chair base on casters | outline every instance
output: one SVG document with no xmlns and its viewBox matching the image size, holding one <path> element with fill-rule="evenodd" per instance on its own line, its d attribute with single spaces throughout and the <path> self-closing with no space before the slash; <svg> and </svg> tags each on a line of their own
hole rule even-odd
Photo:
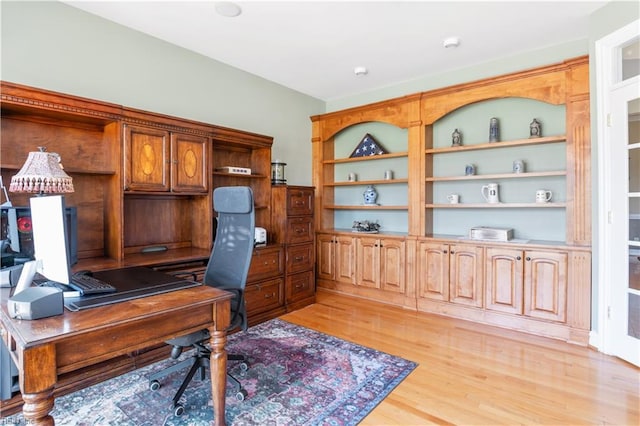
<svg viewBox="0 0 640 426">
<path fill-rule="evenodd" d="M 186 389 L 196 372 L 200 369 L 200 380 L 206 380 L 206 370 L 210 365 L 210 350 L 201 344 L 195 344 L 196 355 L 163 370 L 155 373 L 149 376 L 149 389 L 156 392 L 161 386 L 160 379 L 174 372 L 182 370 L 189 366 L 191 366 L 181 385 L 174 396 L 172 401 L 175 416 L 181 416 L 184 412 L 184 406 L 180 401 Z M 249 395 L 236 378 L 227 373 L 227 377 L 234 387 L 234 396 L 238 401 L 242 401 Z M 229 354 L 227 359 L 233 361 L 241 361 L 240 368 L 243 373 L 247 371 L 249 367 L 245 357 L 241 355 Z M 179 350 L 177 354 L 175 357 L 179 356 Z"/>
</svg>

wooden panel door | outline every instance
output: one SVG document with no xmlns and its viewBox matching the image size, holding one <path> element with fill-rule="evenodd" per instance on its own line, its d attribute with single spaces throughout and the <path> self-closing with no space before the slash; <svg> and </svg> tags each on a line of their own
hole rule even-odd
<svg viewBox="0 0 640 426">
<path fill-rule="evenodd" d="M 170 171 L 169 157 L 170 153 L 170 139 L 169 132 L 157 129 L 139 126 L 125 125 L 125 171 L 124 175 L 125 181 L 125 190 L 144 191 L 170 191 L 169 175 Z"/>
<path fill-rule="evenodd" d="M 380 252 L 380 287 L 384 290 L 404 294 L 405 290 L 405 261 L 406 257 L 405 250 L 406 245 L 404 240 L 390 239 L 381 239 L 379 248 Z"/>
<path fill-rule="evenodd" d="M 356 243 L 356 284 L 363 287 L 374 288 L 380 288 L 380 240 L 376 238 L 361 237 L 355 239 Z"/>
<path fill-rule="evenodd" d="M 485 307 L 490 310 L 518 314 L 523 314 L 523 251 L 505 248 L 496 248 L 488 247 L 486 251 Z"/>
<path fill-rule="evenodd" d="M 568 258 L 567 253 L 557 252 L 525 251 L 524 280 L 524 314 L 531 317 L 562 322 L 566 321 L 567 280 Z"/>
<path fill-rule="evenodd" d="M 418 297 L 444 301 L 449 301 L 449 245 L 447 244 L 424 242 L 420 242 L 418 246 L 418 271 L 417 275 L 418 289 Z"/>
<path fill-rule="evenodd" d="M 173 191 L 180 192 L 207 192 L 209 176 L 207 159 L 208 139 L 204 137 L 175 133 L 171 133 L 171 186 Z"/>
<path fill-rule="evenodd" d="M 316 274 L 318 279 L 329 280 L 334 280 L 336 270 L 335 265 L 336 263 L 335 258 L 335 254 L 337 242 L 335 235 L 321 234 L 317 234 L 317 248 L 316 252 L 317 260 L 316 262 L 317 270 Z"/>
<path fill-rule="evenodd" d="M 455 303 L 479 307 L 483 306 L 483 284 L 484 280 L 483 273 L 484 269 L 483 258 L 484 248 L 470 245 L 450 245 L 449 300 Z"/>
<path fill-rule="evenodd" d="M 356 263 L 355 258 L 355 245 L 353 237 L 340 236 L 336 236 L 335 253 L 335 280 L 339 282 L 354 284 L 356 275 L 355 272 Z"/>
</svg>

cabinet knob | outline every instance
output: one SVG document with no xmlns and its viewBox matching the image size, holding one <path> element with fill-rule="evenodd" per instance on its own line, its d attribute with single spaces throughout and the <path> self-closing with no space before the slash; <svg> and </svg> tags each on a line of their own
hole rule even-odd
<svg viewBox="0 0 640 426">
<path fill-rule="evenodd" d="M 516 259 L 517 260 L 521 260 L 521 256 L 517 256 Z"/>
<path fill-rule="evenodd" d="M 443 250 L 443 253 L 446 254 L 449 252 L 447 250 Z"/>
<path fill-rule="evenodd" d="M 453 250 L 449 253 L 454 254 L 455 254 L 455 250 L 454 252 Z"/>
<path fill-rule="evenodd" d="M 526 257 L 526 260 L 529 261 L 532 259 L 530 257 Z"/>
</svg>

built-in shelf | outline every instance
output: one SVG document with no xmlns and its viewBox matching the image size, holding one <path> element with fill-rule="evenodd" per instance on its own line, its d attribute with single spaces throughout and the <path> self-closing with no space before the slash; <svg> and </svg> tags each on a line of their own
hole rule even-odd
<svg viewBox="0 0 640 426">
<path fill-rule="evenodd" d="M 463 203 L 453 204 L 449 203 L 439 204 L 426 204 L 425 208 L 437 208 L 456 209 L 479 208 L 565 208 L 567 203 L 561 202 L 555 202 L 553 203 Z"/>
<path fill-rule="evenodd" d="M 91 169 L 93 170 L 72 168 L 68 167 L 64 167 L 64 171 L 72 177 L 74 174 L 93 175 L 115 175 L 117 171 L 113 170 L 99 170 Z M 22 165 L 8 164 L 2 164 L 2 169 L 19 171 L 22 167 Z"/>
<path fill-rule="evenodd" d="M 453 181 L 478 180 L 508 179 L 527 178 L 547 177 L 566 176 L 566 171 L 547 171 L 545 172 L 536 172 L 514 173 L 489 174 L 477 175 L 449 176 L 440 176 L 428 177 L 424 180 L 428 182 Z"/>
<path fill-rule="evenodd" d="M 375 185 L 388 184 L 399 184 L 408 183 L 408 179 L 404 178 L 405 179 L 396 179 L 386 180 L 384 179 L 376 180 L 350 181 L 338 182 L 326 183 L 323 185 L 329 187 L 336 186 L 355 186 L 359 185 L 361 186 L 366 185 L 370 185 L 377 184 Z"/>
<path fill-rule="evenodd" d="M 395 153 L 391 153 L 379 155 L 368 156 L 362 157 L 344 158 L 328 160 L 325 160 L 321 163 L 325 164 L 329 164 L 348 163 L 364 161 L 379 160 L 390 158 L 399 158 L 408 156 L 408 152 L 399 152 Z"/>
<path fill-rule="evenodd" d="M 214 171 L 212 175 L 220 176 L 224 176 L 228 177 L 239 178 L 254 179 L 259 178 L 259 179 L 267 177 L 266 175 L 260 174 L 246 174 L 234 173 L 218 172 Z"/>
<path fill-rule="evenodd" d="M 372 206 L 368 205 L 325 205 L 322 207 L 326 209 L 341 210 L 408 210 L 408 205 L 376 205 Z"/>
<path fill-rule="evenodd" d="M 443 148 L 432 148 L 424 150 L 428 154 L 435 154 L 457 152 L 478 150 L 487 149 L 494 149 L 502 147 L 508 147 L 554 143 L 566 141 L 566 135 L 557 135 L 559 136 L 554 136 L 535 138 L 531 138 L 498 142 L 485 143 L 470 145 L 445 147 Z"/>
</svg>

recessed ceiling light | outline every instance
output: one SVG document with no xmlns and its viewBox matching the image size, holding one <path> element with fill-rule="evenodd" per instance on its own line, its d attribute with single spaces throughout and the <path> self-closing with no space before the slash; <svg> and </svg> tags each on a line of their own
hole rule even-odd
<svg viewBox="0 0 640 426">
<path fill-rule="evenodd" d="M 453 48 L 458 47 L 460 43 L 460 39 L 457 37 L 448 37 L 443 40 L 443 46 L 446 48 Z"/>
<path fill-rule="evenodd" d="M 354 72 L 356 76 L 363 76 L 367 74 L 368 72 L 367 68 L 362 66 L 358 66 L 354 68 Z"/>
<path fill-rule="evenodd" d="M 215 9 L 218 14 L 222 16 L 229 17 L 236 17 L 240 15 L 242 11 L 240 7 L 236 4 L 232 2 L 223 1 L 221 2 L 215 2 Z"/>
</svg>

